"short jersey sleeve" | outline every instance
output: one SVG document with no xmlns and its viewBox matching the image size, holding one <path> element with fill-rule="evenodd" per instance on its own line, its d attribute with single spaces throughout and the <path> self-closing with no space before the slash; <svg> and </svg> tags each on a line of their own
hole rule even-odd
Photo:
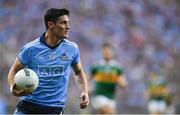
<svg viewBox="0 0 180 115">
<path fill-rule="evenodd" d="M 71 65 L 77 64 L 80 60 L 80 54 L 78 46 L 76 44 L 75 51 Z"/>
<path fill-rule="evenodd" d="M 93 64 L 90 68 L 90 72 L 93 77 L 97 72 L 97 67 L 94 65 Z"/>
<path fill-rule="evenodd" d="M 117 69 L 117 73 L 118 75 L 122 75 L 124 72 L 124 70 L 123 69 L 118 67 Z"/>
<path fill-rule="evenodd" d="M 23 47 L 20 52 L 18 56 L 18 57 L 20 61 L 23 65 L 27 65 L 30 61 L 31 57 L 30 59 L 30 49 L 31 48 Z"/>
</svg>

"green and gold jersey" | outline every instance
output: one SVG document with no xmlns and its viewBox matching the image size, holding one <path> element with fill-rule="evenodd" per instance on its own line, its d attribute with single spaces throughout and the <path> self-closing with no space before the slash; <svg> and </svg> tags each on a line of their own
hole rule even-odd
<svg viewBox="0 0 180 115">
<path fill-rule="evenodd" d="M 93 77 L 93 78 L 95 81 L 95 94 L 98 95 L 103 95 L 109 98 L 113 99 L 115 95 L 115 90 L 117 82 L 118 77 L 123 73 L 123 72 L 122 68 L 119 67 L 117 62 L 113 60 L 107 63 L 105 61 L 101 61 L 101 62 L 91 67 L 91 73 Z"/>
<path fill-rule="evenodd" d="M 163 85 L 153 85 L 151 84 L 148 89 L 150 94 L 150 97 L 154 99 L 163 99 L 163 97 L 166 93 L 166 87 Z"/>
<path fill-rule="evenodd" d="M 165 100 L 166 102 L 170 101 L 171 96 L 170 95 L 167 89 L 166 83 L 161 81 L 155 80 L 157 81 L 150 82 L 148 87 L 148 91 L 150 95 L 150 99 L 157 100 Z"/>
</svg>

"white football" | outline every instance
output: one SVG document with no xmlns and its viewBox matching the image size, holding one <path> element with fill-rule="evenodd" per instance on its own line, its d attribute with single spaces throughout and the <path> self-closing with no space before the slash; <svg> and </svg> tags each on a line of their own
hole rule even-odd
<svg viewBox="0 0 180 115">
<path fill-rule="evenodd" d="M 16 85 L 16 88 L 19 90 L 27 88 L 33 91 L 35 91 L 38 86 L 39 82 L 39 79 L 37 73 L 30 69 L 22 69 L 20 70 L 15 74 L 14 81 Z"/>
</svg>

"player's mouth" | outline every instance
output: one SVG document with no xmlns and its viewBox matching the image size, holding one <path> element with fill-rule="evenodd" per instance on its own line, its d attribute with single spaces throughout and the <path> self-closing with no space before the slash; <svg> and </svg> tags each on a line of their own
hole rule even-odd
<svg viewBox="0 0 180 115">
<path fill-rule="evenodd" d="M 65 31 L 65 34 L 68 34 L 69 32 L 70 31 Z"/>
</svg>

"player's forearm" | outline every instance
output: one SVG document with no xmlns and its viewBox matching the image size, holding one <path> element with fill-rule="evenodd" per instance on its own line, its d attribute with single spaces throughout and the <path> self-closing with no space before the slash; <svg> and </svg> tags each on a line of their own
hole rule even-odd
<svg viewBox="0 0 180 115">
<path fill-rule="evenodd" d="M 8 76 L 7 80 L 8 78 L 8 85 L 11 86 L 14 84 L 14 77 L 15 75 L 20 69 L 24 68 L 24 65 L 21 64 L 18 58 L 16 58 L 14 63 L 11 68 L 9 72 Z"/>
<path fill-rule="evenodd" d="M 125 80 L 121 85 L 121 87 L 126 88 L 127 86 L 127 82 Z"/>
<path fill-rule="evenodd" d="M 120 87 L 125 88 L 129 85 L 128 84 L 125 78 L 124 77 L 120 77 L 117 82 L 117 83 Z"/>
<path fill-rule="evenodd" d="M 85 73 L 81 70 L 79 73 L 79 77 L 78 82 L 80 84 L 81 88 L 79 88 L 83 91 L 82 92 L 88 93 L 88 89 L 87 80 Z"/>
<path fill-rule="evenodd" d="M 8 85 L 11 86 L 14 84 L 14 77 L 17 71 L 15 71 L 17 70 L 12 67 L 9 72 L 8 77 Z"/>
</svg>

